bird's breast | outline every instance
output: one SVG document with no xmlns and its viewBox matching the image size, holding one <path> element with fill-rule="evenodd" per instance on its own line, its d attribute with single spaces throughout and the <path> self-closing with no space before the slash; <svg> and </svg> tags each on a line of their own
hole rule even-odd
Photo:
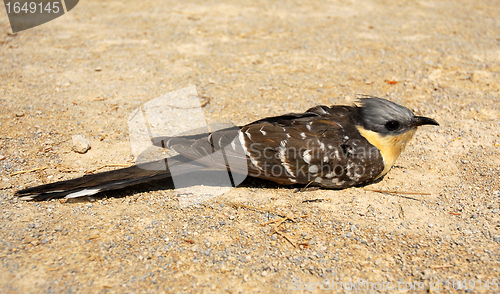
<svg viewBox="0 0 500 294">
<path fill-rule="evenodd" d="M 360 126 L 357 126 L 359 133 L 371 144 L 378 148 L 383 158 L 384 164 L 384 170 L 376 177 L 378 178 L 386 174 L 391 168 L 395 163 L 397 159 L 404 150 L 407 144 L 412 138 L 417 130 L 413 129 L 409 131 L 399 135 L 382 135 L 376 132 L 369 130 L 367 130 Z"/>
</svg>

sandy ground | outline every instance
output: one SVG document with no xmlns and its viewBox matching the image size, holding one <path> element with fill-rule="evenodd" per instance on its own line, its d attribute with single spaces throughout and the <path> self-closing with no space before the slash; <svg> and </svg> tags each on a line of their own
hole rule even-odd
<svg viewBox="0 0 500 294">
<path fill-rule="evenodd" d="M 360 292 L 406 292 L 424 285 L 419 291 L 452 292 L 453 288 L 475 293 L 500 291 L 494 279 L 500 279 L 500 92 L 500 4 L 496 1 L 217 1 L 103 1 L 84 0 L 68 14 L 42 26 L 12 35 L 5 10 L 0 8 L 0 186 L 0 287 L 3 293 L 174 293 L 289 293 L 320 290 L 320 282 L 325 289 L 353 286 Z M 358 94 L 377 95 L 410 107 L 416 114 L 430 116 L 441 122 L 441 127 L 422 127 L 393 170 L 381 182 L 362 188 L 297 192 L 293 188 L 253 181 L 199 205 L 182 207 L 174 191 L 143 186 L 75 201 L 21 202 L 12 196 L 16 189 L 76 177 L 107 164 L 128 164 L 132 162 L 127 123 L 130 113 L 147 101 L 192 84 L 208 104 L 203 108 L 208 121 L 243 124 L 263 117 L 291 112 L 300 112 L 318 104 L 352 104 Z M 89 138 L 93 147 L 84 155 L 71 151 L 71 136 L 79 134 Z M 395 194 L 373 192 L 366 189 L 417 193 Z M 290 218 L 276 228 L 276 221 L 285 215 Z M 46 167 L 32 172 L 17 174 L 13 173 Z"/>
</svg>

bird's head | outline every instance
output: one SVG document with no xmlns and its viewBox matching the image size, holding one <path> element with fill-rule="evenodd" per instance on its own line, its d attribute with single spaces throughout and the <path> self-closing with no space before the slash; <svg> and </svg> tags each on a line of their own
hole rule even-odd
<svg viewBox="0 0 500 294">
<path fill-rule="evenodd" d="M 416 128 L 422 125 L 439 125 L 439 123 L 433 119 L 420 116 L 415 116 L 411 110 L 405 107 L 384 99 L 372 97 L 370 98 L 362 98 L 357 102 L 360 104 L 359 113 L 363 128 L 377 133 L 383 136 L 387 135 L 391 135 L 395 136 L 403 134 Z"/>
<path fill-rule="evenodd" d="M 361 98 L 358 102 L 357 115 L 358 131 L 373 145 L 379 149 L 384 159 L 385 168 L 380 176 L 388 172 L 391 167 L 414 135 L 418 126 L 425 125 L 440 125 L 433 119 L 420 116 L 415 116 L 412 111 L 405 107 L 384 99 L 373 97 L 368 98 Z"/>
</svg>

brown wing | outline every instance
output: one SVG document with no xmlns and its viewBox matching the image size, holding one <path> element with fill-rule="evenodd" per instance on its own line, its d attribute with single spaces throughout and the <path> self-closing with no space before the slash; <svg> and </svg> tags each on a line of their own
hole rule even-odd
<svg viewBox="0 0 500 294">
<path fill-rule="evenodd" d="M 350 115 L 350 107 L 333 107 L 319 106 L 306 111 L 311 115 L 286 119 L 278 119 L 274 118 L 262 120 L 248 125 L 241 129 L 240 137 L 244 138 L 246 152 L 250 160 L 249 175 L 288 184 L 298 183 L 303 184 L 313 183 L 312 184 L 330 188 L 344 188 L 363 184 L 374 180 L 382 171 L 384 167 L 382 156 L 378 150 L 359 134 Z"/>
<path fill-rule="evenodd" d="M 249 168 L 254 168 L 246 151 L 243 147 L 246 143 L 241 131 L 244 127 L 235 127 L 221 130 L 215 132 L 189 136 L 169 137 L 156 137 L 152 138 L 153 145 L 173 150 L 179 153 L 180 155 L 203 165 L 223 169 L 229 169 L 233 172 L 247 174 Z M 263 119 L 250 124 L 253 125 L 260 123 L 278 122 L 281 124 L 293 123 L 296 119 L 317 116 L 317 114 L 306 112 L 305 113 L 291 114 Z"/>
<path fill-rule="evenodd" d="M 238 172 L 284 184 L 310 184 L 331 188 L 344 188 L 363 184 L 374 180 L 382 171 L 384 167 L 382 156 L 378 150 L 359 134 L 350 115 L 353 108 L 342 106 L 327 107 L 318 106 L 303 113 L 266 118 L 239 128 L 233 128 L 196 136 L 154 138 L 154 144 L 175 150 L 181 155 L 204 165 L 223 169 L 227 168 L 234 172 Z M 220 156 L 219 150 L 224 150 L 225 158 Z M 229 169 L 226 158 L 233 161 Z"/>
</svg>

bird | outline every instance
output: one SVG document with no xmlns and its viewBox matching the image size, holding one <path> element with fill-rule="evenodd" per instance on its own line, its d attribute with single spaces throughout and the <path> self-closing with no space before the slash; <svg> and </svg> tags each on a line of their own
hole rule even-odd
<svg viewBox="0 0 500 294">
<path fill-rule="evenodd" d="M 164 179 L 185 175 L 198 171 L 228 171 L 235 175 L 255 177 L 285 185 L 299 184 L 329 189 L 342 189 L 367 185 L 381 179 L 387 174 L 416 132 L 417 128 L 424 125 L 440 126 L 437 121 L 431 118 L 416 115 L 408 108 L 388 100 L 372 96 L 363 96 L 352 105 L 315 106 L 302 113 L 291 113 L 261 119 L 245 125 L 196 135 L 169 137 L 155 137 L 151 139 L 153 145 L 176 151 L 178 155 L 165 159 L 139 164 L 133 166 L 18 190 L 15 194 L 23 200 L 40 200 L 81 197 Z"/>
</svg>

